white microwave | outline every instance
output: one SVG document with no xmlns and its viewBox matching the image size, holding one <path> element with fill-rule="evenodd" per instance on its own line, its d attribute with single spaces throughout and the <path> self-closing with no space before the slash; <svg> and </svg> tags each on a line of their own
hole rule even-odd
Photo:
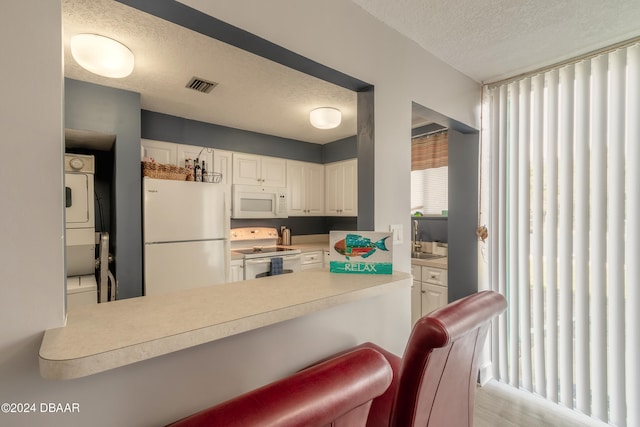
<svg viewBox="0 0 640 427">
<path fill-rule="evenodd" d="M 233 185 L 232 190 L 232 218 L 236 219 L 255 218 L 283 218 L 288 217 L 288 193 L 287 188 L 267 187 L 248 185 Z"/>
</svg>

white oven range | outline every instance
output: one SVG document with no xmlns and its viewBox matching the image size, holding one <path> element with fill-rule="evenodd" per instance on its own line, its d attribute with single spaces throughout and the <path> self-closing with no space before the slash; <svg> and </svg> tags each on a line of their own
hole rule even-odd
<svg viewBox="0 0 640 427">
<path fill-rule="evenodd" d="M 230 233 L 230 243 L 232 252 L 238 254 L 242 254 L 244 267 L 244 280 L 264 277 L 272 275 L 296 272 L 301 270 L 301 250 L 277 245 L 278 239 L 278 232 L 276 228 L 262 227 L 245 227 L 232 229 Z"/>
</svg>

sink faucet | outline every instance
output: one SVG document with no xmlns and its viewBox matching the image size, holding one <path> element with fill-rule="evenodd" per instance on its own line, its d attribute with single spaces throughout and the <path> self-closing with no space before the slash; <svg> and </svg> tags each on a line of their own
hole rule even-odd
<svg viewBox="0 0 640 427">
<path fill-rule="evenodd" d="M 421 245 L 419 241 L 419 224 L 418 220 L 413 220 L 413 252 L 419 252 L 421 248 Z"/>
</svg>

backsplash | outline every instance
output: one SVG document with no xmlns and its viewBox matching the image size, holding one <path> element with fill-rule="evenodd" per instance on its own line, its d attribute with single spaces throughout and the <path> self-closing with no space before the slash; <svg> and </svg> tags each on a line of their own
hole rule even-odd
<svg viewBox="0 0 640 427">
<path fill-rule="evenodd" d="M 248 227 L 256 226 L 265 227 L 272 227 L 279 230 L 281 226 L 285 226 L 290 229 L 292 236 L 301 235 L 326 234 L 333 230 L 357 230 L 357 217 L 290 217 L 286 218 L 264 219 L 231 219 L 231 228 Z"/>
<path fill-rule="evenodd" d="M 417 219 L 419 226 L 418 224 L 419 231 L 418 240 L 428 242 L 436 241 L 439 242 L 448 243 L 448 217 L 415 217 L 411 216 L 411 231 L 412 229 L 411 235 L 413 240 L 413 221 Z"/>
</svg>

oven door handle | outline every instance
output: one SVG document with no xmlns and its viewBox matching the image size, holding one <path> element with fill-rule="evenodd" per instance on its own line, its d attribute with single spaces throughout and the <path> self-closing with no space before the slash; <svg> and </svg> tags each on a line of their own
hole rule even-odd
<svg viewBox="0 0 640 427">
<path fill-rule="evenodd" d="M 247 264 L 254 264 L 259 265 L 257 264 L 262 264 L 271 263 L 270 258 L 261 258 L 257 259 L 246 259 L 245 262 Z"/>
<path fill-rule="evenodd" d="M 276 258 L 274 257 L 263 257 L 265 258 L 246 259 L 245 262 L 247 264 L 268 264 L 271 262 L 271 258 Z M 285 261 L 296 260 L 301 258 L 301 254 L 294 254 L 296 255 L 292 255 L 282 256 L 283 262 Z"/>
</svg>

